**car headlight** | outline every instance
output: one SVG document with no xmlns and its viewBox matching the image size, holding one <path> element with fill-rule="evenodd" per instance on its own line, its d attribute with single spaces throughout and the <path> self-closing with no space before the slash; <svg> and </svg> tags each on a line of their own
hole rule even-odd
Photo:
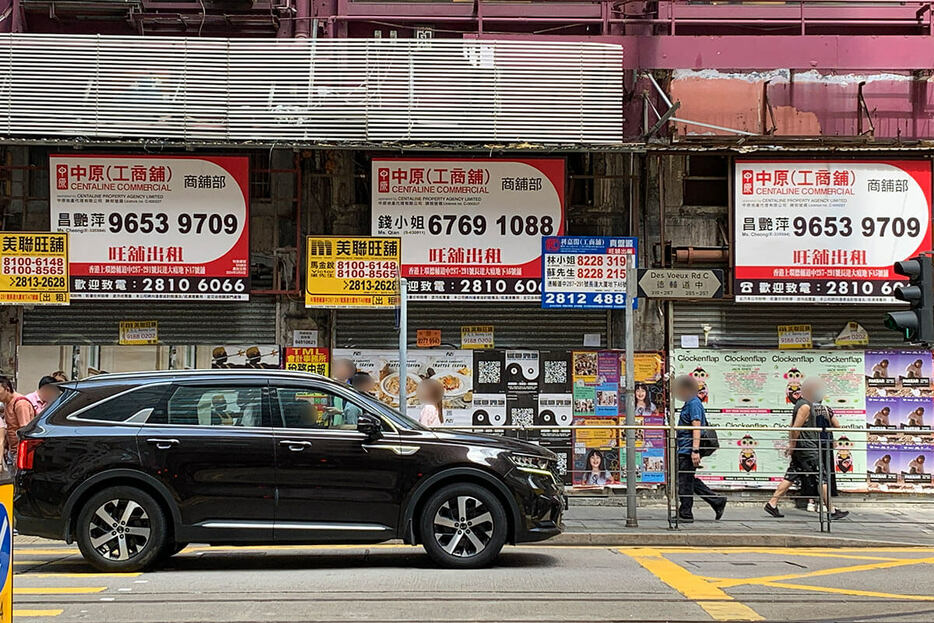
<svg viewBox="0 0 934 623">
<path fill-rule="evenodd" d="M 548 476 L 553 476 L 551 469 L 550 461 L 544 457 L 532 455 L 512 453 L 508 456 L 511 461 L 519 470 L 531 473 Z"/>
</svg>

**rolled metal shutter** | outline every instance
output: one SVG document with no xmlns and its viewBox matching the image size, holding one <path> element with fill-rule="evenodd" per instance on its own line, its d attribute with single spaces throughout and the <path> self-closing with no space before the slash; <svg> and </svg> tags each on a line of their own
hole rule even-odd
<svg viewBox="0 0 934 623">
<path fill-rule="evenodd" d="M 273 296 L 255 297 L 246 302 L 168 301 L 76 301 L 65 307 L 35 307 L 24 311 L 22 340 L 24 345 L 117 344 L 119 336 L 119 322 L 124 321 L 156 320 L 158 324 L 159 341 L 163 343 L 184 345 L 246 343 L 276 344 L 276 300 Z"/>
<path fill-rule="evenodd" d="M 494 329 L 494 340 L 497 348 L 563 349 L 582 348 L 584 333 L 601 334 L 601 345 L 606 346 L 608 337 L 608 313 L 603 311 L 544 310 L 533 304 L 518 304 L 459 302 L 414 302 L 409 304 L 408 321 L 409 326 L 408 337 L 409 343 L 415 344 L 417 329 L 440 329 L 442 333 L 442 344 L 459 349 L 462 325 L 492 325 Z M 336 319 L 336 348 L 394 348 L 398 346 L 397 333 L 393 330 L 396 320 L 395 311 L 373 311 L 339 310 Z"/>
<path fill-rule="evenodd" d="M 737 304 L 730 302 L 710 302 L 706 303 L 674 303 L 672 348 L 680 348 L 682 335 L 695 335 L 699 337 L 701 347 L 704 347 L 704 326 L 709 324 L 708 346 L 712 348 L 778 348 L 777 326 L 785 324 L 810 324 L 812 328 L 812 340 L 815 348 L 834 348 L 834 340 L 847 322 L 856 321 L 866 329 L 870 337 L 869 348 L 904 346 L 900 334 L 883 328 L 884 306 L 871 306 L 843 305 L 837 306 L 803 305 Z"/>
</svg>

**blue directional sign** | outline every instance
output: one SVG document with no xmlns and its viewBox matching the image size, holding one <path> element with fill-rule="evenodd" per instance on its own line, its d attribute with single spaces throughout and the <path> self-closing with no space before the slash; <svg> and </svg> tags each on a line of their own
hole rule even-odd
<svg viewBox="0 0 934 623">
<path fill-rule="evenodd" d="M 632 237 L 566 236 L 543 237 L 542 270 L 542 308 L 613 309 L 625 308 L 629 295 L 626 290 L 627 271 L 637 269 L 637 239 Z"/>
</svg>

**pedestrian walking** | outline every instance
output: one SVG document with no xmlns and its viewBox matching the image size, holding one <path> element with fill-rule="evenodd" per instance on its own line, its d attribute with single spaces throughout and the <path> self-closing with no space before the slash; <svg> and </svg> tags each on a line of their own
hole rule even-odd
<svg viewBox="0 0 934 623">
<path fill-rule="evenodd" d="M 40 380 L 36 391 L 26 395 L 27 400 L 31 403 L 37 415 L 41 414 L 47 407 L 59 397 L 61 390 L 56 386 L 57 381 L 52 375 L 47 376 L 43 376 Z"/>
<path fill-rule="evenodd" d="M 794 406 L 792 428 L 789 433 L 789 443 L 786 453 L 790 458 L 790 463 L 783 480 L 764 507 L 765 511 L 770 515 L 777 518 L 784 517 L 778 507 L 778 503 L 794 484 L 804 488 L 809 478 L 819 479 L 819 493 L 833 520 L 841 519 L 848 516 L 849 512 L 834 508 L 829 493 L 829 478 L 828 473 L 832 468 L 832 464 L 827 466 L 824 470 L 820 469 L 821 431 L 813 429 L 819 428 L 818 415 L 826 408 L 819 404 L 825 393 L 823 385 L 820 380 L 812 378 L 805 380 L 802 386 L 801 397 Z M 835 428 L 839 425 L 832 413 L 828 415 Z M 804 428 L 813 430 L 797 430 Z"/>
<path fill-rule="evenodd" d="M 15 466 L 18 443 L 17 431 L 32 421 L 36 414 L 32 405 L 26 397 L 15 391 L 11 380 L 5 376 L 0 376 L 0 402 L 4 407 L 4 418 L 6 429 L 6 434 L 4 438 L 4 444 L 0 444 L 0 450 L 4 450 L 2 446 L 6 446 L 5 458 L 10 466 Z"/>
<path fill-rule="evenodd" d="M 693 523 L 693 497 L 697 494 L 714 509 L 716 521 L 722 517 L 727 503 L 726 497 L 718 495 L 696 476 L 696 471 L 701 465 L 701 427 L 708 426 L 704 408 L 698 394 L 699 388 L 696 379 L 688 374 L 674 379 L 674 395 L 685 403 L 680 410 L 678 427 L 693 427 L 693 430 L 681 429 L 677 431 L 678 476 L 677 481 L 679 500 L 678 518 L 681 523 Z"/>
</svg>

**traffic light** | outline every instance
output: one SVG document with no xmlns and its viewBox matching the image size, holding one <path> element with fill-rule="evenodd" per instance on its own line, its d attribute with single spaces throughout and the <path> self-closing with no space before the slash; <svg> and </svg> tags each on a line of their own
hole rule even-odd
<svg viewBox="0 0 934 623">
<path fill-rule="evenodd" d="M 931 256 L 920 255 L 904 261 L 896 262 L 893 267 L 894 273 L 908 277 L 908 284 L 894 290 L 895 298 L 910 303 L 910 310 L 888 312 L 884 323 L 886 328 L 902 332 L 906 341 L 927 346 L 934 344 L 934 267 Z"/>
</svg>

